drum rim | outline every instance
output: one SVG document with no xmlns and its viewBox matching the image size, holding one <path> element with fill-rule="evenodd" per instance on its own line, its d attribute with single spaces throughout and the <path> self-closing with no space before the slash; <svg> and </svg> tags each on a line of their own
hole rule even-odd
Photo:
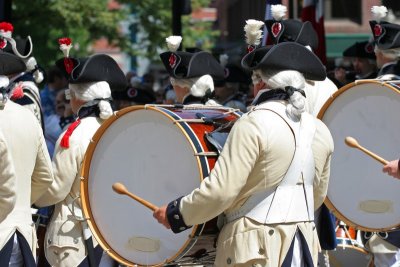
<svg viewBox="0 0 400 267">
<path fill-rule="evenodd" d="M 342 243 L 338 243 L 336 248 L 335 249 L 335 250 L 342 249 L 348 249 L 348 248 L 357 250 L 362 253 L 367 255 L 369 254 L 368 250 L 367 250 L 363 247 L 362 247 L 356 245 L 352 245 L 351 240 L 352 239 L 346 238 L 336 238 L 343 241 Z"/>
<path fill-rule="evenodd" d="M 128 107 L 116 112 L 109 118 L 103 122 L 93 136 L 85 153 L 80 173 L 81 177 L 80 186 L 82 209 L 84 216 L 87 220 L 89 227 L 100 246 L 106 251 L 108 255 L 117 261 L 128 266 L 134 265 L 137 266 L 144 266 L 137 263 L 131 262 L 122 256 L 110 246 L 103 236 L 101 235 L 96 223 L 92 220 L 93 216 L 91 211 L 88 190 L 88 180 L 92 158 L 98 143 L 102 136 L 114 121 L 130 112 L 137 110 L 144 110 L 149 109 L 161 113 L 173 122 L 175 120 L 168 111 L 170 111 L 162 106 L 152 105 L 137 105 L 135 106 Z M 205 224 L 201 224 L 197 225 L 194 225 L 190 234 L 187 240 L 178 251 L 175 255 L 161 263 L 152 266 L 162 266 L 166 263 L 172 262 L 184 256 L 196 242 L 192 237 L 201 234 Z M 195 156 L 197 162 L 200 175 L 200 183 L 204 178 L 204 173 L 203 168 L 207 167 L 209 173 L 209 165 L 206 157 Z M 184 126 L 188 124 L 180 122 L 175 124 L 186 138 L 192 147 L 194 152 L 196 152 L 196 144 L 194 144 L 192 138 L 189 137 L 187 131 L 184 130 Z M 199 143 L 197 147 L 203 149 L 198 139 Z"/>
<path fill-rule="evenodd" d="M 374 83 L 388 88 L 396 93 L 400 94 L 399 88 L 395 88 L 393 81 L 368 80 L 356 80 L 356 81 L 348 84 L 342 87 L 333 94 L 324 104 L 318 113 L 317 118 L 323 121 L 322 119 L 325 113 L 328 109 L 334 100 L 343 93 L 352 88 L 358 85 Z M 356 230 L 360 230 L 372 232 L 379 231 L 388 231 L 400 227 L 400 223 L 395 225 L 383 228 L 373 228 L 360 225 L 356 224 L 341 213 L 333 204 L 327 195 L 324 202 L 327 207 L 338 219 L 343 221 L 348 225 L 355 228 Z"/>
</svg>

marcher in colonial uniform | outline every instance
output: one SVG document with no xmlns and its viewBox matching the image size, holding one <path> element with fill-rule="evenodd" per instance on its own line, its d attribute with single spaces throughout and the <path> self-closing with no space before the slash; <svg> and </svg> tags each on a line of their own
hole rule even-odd
<svg viewBox="0 0 400 267">
<path fill-rule="evenodd" d="M 179 198 L 167 205 L 156 210 L 153 215 L 158 221 L 178 233 L 192 225 L 203 223 L 224 212 L 227 220 L 218 237 L 215 266 L 317 266 L 318 240 L 313 219 L 314 209 L 321 205 L 327 191 L 331 156 L 333 149 L 333 141 L 329 131 L 323 123 L 305 112 L 305 102 L 302 90 L 306 79 L 323 80 L 326 76 L 325 69 L 317 57 L 303 46 L 295 43 L 282 43 L 270 48 L 264 47 L 256 49 L 243 58 L 242 66 L 247 69 L 260 71 L 265 87 L 255 100 L 255 106 L 235 123 L 214 168 L 208 178 L 204 179 L 199 187 L 186 196 Z M 299 157 L 306 161 L 297 161 Z"/>
<path fill-rule="evenodd" d="M 372 30 L 375 41 L 375 51 L 377 58 L 378 67 L 382 67 L 381 68 L 378 74 L 378 79 L 395 79 L 397 80 L 400 75 L 400 67 L 398 59 L 400 58 L 400 25 L 394 24 L 381 20 L 386 16 L 387 10 L 385 6 L 375 6 L 371 9 L 376 20 L 370 21 L 370 25 Z M 394 228 L 393 231 L 383 232 L 362 232 L 362 235 L 365 247 L 373 254 L 373 262 L 376 267 L 400 266 L 400 230 Z M 382 66 L 381 63 L 382 55 L 392 60 L 391 61 Z"/>
<path fill-rule="evenodd" d="M 16 178 L 15 185 L 17 189 L 16 203 L 12 210 L 8 215 L 0 224 L 0 262 L 5 265 L 10 261 L 10 266 L 35 266 L 36 242 L 36 233 L 34 224 L 31 215 L 31 205 L 35 203 L 53 182 L 53 176 L 51 162 L 47 150 L 42 130 L 38 122 L 30 111 L 23 107 L 9 100 L 10 87 L 5 87 L 3 82 L 0 95 L 1 104 L 0 117 L 0 129 L 3 133 L 9 147 L 11 154 L 11 158 L 15 168 L 15 174 Z M 14 55 L 0 51 L 0 80 L 8 80 L 7 76 L 25 71 L 26 66 L 20 58 Z"/>
<path fill-rule="evenodd" d="M 96 266 L 100 262 L 106 266 L 113 266 L 113 260 L 104 254 L 94 238 L 89 235 L 84 237 L 84 233 L 90 233 L 86 222 L 80 222 L 82 215 L 80 200 L 80 169 L 87 148 L 94 134 L 104 120 L 110 117 L 113 113 L 110 103 L 111 97 L 111 90 L 117 89 L 122 90 L 126 88 L 127 82 L 124 74 L 115 61 L 109 56 L 102 54 L 93 55 L 87 58 L 76 59 L 72 58 L 66 52 L 66 58 L 57 61 L 57 65 L 69 74 L 69 82 L 70 102 L 72 110 L 78 117 L 60 137 L 57 142 L 53 162 L 55 179 L 51 186 L 38 202 L 38 205 L 47 206 L 55 204 L 54 212 L 46 233 L 45 242 L 45 251 L 48 262 L 53 266 L 63 267 L 78 266 Z M 70 48 L 71 44 L 70 39 L 61 39 L 61 48 Z"/>
<path fill-rule="evenodd" d="M 6 45 L 3 51 L 13 54 L 21 58 L 24 62 L 26 66 L 26 70 L 22 72 L 14 74 L 10 79 L 10 83 L 13 83 L 13 88 L 10 89 L 15 92 L 12 97 L 13 101 L 31 110 L 43 128 L 44 128 L 44 121 L 41 104 L 39 91 L 37 84 L 43 81 L 43 74 L 38 65 L 36 60 L 33 55 L 33 47 L 30 35 L 26 38 L 12 38 L 13 27 L 12 24 L 5 22 L 0 22 L 0 38 L 2 38 Z"/>
<path fill-rule="evenodd" d="M 379 69 L 377 76 L 378 79 L 393 80 L 398 80 L 400 75 L 400 39 L 399 35 L 400 29 L 400 25 L 395 24 L 387 22 L 383 20 L 387 14 L 387 8 L 384 6 L 373 6 L 371 10 L 372 14 L 375 19 L 369 22 L 371 28 L 375 43 L 375 53 L 377 61 L 377 66 Z"/>
<path fill-rule="evenodd" d="M 214 85 L 213 78 L 224 78 L 224 72 L 222 67 L 218 62 L 210 53 L 203 51 L 198 51 L 193 53 L 187 52 L 177 51 L 182 40 L 182 36 L 171 36 L 166 38 L 167 44 L 170 51 L 160 54 L 161 59 L 165 67 L 171 78 L 171 83 L 176 94 L 177 103 L 186 105 L 190 104 L 213 105 L 219 105 L 213 98 Z"/>
<path fill-rule="evenodd" d="M 289 42 L 295 42 L 303 45 L 309 48 L 310 50 L 314 50 L 318 48 L 318 36 L 313 28 L 311 23 L 307 21 L 303 22 L 292 19 L 283 20 L 287 10 L 285 6 L 281 5 L 271 5 L 271 11 L 274 19 L 265 21 L 266 27 L 274 43 Z M 329 78 L 326 78 L 322 81 L 307 80 L 306 86 L 304 90 L 306 95 L 307 107 L 308 112 L 316 117 L 324 104 L 338 88 Z"/>
</svg>

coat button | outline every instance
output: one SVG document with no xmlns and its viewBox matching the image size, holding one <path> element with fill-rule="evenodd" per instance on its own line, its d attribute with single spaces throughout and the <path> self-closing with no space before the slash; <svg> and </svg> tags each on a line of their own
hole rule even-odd
<svg viewBox="0 0 400 267">
<path fill-rule="evenodd" d="M 51 239 L 48 239 L 47 242 L 49 245 L 53 242 L 52 241 Z"/>
<path fill-rule="evenodd" d="M 182 227 L 179 228 L 179 230 L 183 231 L 183 230 L 187 229 L 186 228 L 182 226 Z"/>
<path fill-rule="evenodd" d="M 270 234 L 268 235 L 273 235 L 274 231 L 272 228 L 271 231 L 270 229 L 268 233 Z"/>
<path fill-rule="evenodd" d="M 180 218 L 178 214 L 175 214 L 174 217 L 174 219 L 179 220 L 179 218 Z"/>
<path fill-rule="evenodd" d="M 258 252 L 261 256 L 262 255 L 265 253 L 265 250 L 261 248 L 258 250 Z"/>
<path fill-rule="evenodd" d="M 175 200 L 173 204 L 174 207 L 178 206 L 177 205 L 177 201 Z"/>
<path fill-rule="evenodd" d="M 232 261 L 231 258 L 227 258 L 227 264 L 231 264 Z"/>
<path fill-rule="evenodd" d="M 73 244 L 78 244 L 79 241 L 78 238 L 74 238 L 73 242 L 75 243 Z"/>
</svg>

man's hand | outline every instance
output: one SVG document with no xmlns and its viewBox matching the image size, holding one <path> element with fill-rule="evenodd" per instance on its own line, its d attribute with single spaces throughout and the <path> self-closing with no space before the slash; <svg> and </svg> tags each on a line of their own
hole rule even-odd
<svg viewBox="0 0 400 267">
<path fill-rule="evenodd" d="M 398 167 L 399 161 L 400 160 L 395 160 L 391 161 L 386 165 L 383 168 L 383 172 L 388 174 L 389 175 L 394 177 L 395 178 L 400 179 L 400 175 Z"/>
<path fill-rule="evenodd" d="M 153 216 L 159 223 L 164 225 L 167 229 L 169 229 L 171 228 L 166 215 L 167 205 L 165 205 L 163 206 L 158 208 L 154 211 Z"/>
</svg>

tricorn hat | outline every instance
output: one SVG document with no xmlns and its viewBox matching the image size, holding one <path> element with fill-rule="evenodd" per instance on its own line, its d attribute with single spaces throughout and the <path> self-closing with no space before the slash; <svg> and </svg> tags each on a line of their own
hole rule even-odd
<svg viewBox="0 0 400 267">
<path fill-rule="evenodd" d="M 173 77 L 178 79 L 199 77 L 207 74 L 215 78 L 224 78 L 224 71 L 222 67 L 214 57 L 210 53 L 203 51 L 193 53 L 178 51 L 173 52 L 165 52 L 159 55 L 168 73 Z"/>
<path fill-rule="evenodd" d="M 291 19 L 281 21 L 267 20 L 265 22 L 268 31 L 274 43 L 287 42 L 295 42 L 301 44 L 305 46 L 309 46 L 315 50 L 318 46 L 318 37 L 312 25 L 309 21 L 303 22 L 297 20 Z"/>
<path fill-rule="evenodd" d="M 365 41 L 361 42 L 357 42 L 352 45 L 346 49 L 343 53 L 343 56 L 346 57 L 367 58 L 368 59 L 376 59 L 374 51 L 374 47 L 372 43 L 368 41 Z"/>
<path fill-rule="evenodd" d="M 249 70 L 262 69 L 287 70 L 294 70 L 298 71 L 304 75 L 305 79 L 320 81 L 326 79 L 326 70 L 324 66 L 317 56 L 303 45 L 293 42 L 285 42 L 272 46 L 268 46 L 257 48 L 242 58 L 242 67 Z"/>
<path fill-rule="evenodd" d="M 30 38 L 15 38 L 15 45 L 14 49 L 12 43 L 8 42 L 7 43 L 6 47 L 2 50 L 9 53 L 16 54 L 14 50 L 16 49 L 19 54 L 23 56 L 23 58 L 25 58 L 32 55 L 32 42 Z"/>
<path fill-rule="evenodd" d="M 309 46 L 314 50 L 318 48 L 318 36 L 312 25 L 309 21 L 303 22 L 293 19 L 289 19 L 283 20 L 287 10 L 285 6 L 281 5 L 271 5 L 271 12 L 274 19 L 266 20 L 265 23 L 267 29 L 272 39 L 274 44 L 285 42 L 296 42 L 305 46 Z"/>
<path fill-rule="evenodd" d="M 373 33 L 375 43 L 378 47 L 378 48 L 383 50 L 396 48 L 400 47 L 400 25 L 395 24 L 383 21 L 379 22 L 375 21 L 370 21 L 370 26 Z"/>
<path fill-rule="evenodd" d="M 8 53 L 0 50 L 0 75 L 8 75 L 15 74 L 26 71 L 26 66 L 23 60 L 19 57 L 13 54 Z"/>
<path fill-rule="evenodd" d="M 381 20 L 386 17 L 387 13 L 387 8 L 384 6 L 374 6 L 371 8 L 372 14 L 376 19 L 369 22 L 373 35 L 375 43 L 379 49 L 384 50 L 396 48 L 400 47 L 400 25 L 395 24 Z"/>
<path fill-rule="evenodd" d="M 111 90 L 125 90 L 128 85 L 128 83 L 124 74 L 114 59 L 109 56 L 105 54 L 96 54 L 89 57 L 83 58 L 69 58 L 73 64 L 73 70 L 68 74 L 67 67 L 65 63 L 65 58 L 57 60 L 56 65 L 66 74 L 69 79 L 69 83 L 73 84 L 86 83 L 105 81 L 109 84 Z"/>
<path fill-rule="evenodd" d="M 169 52 L 165 52 L 159 55 L 169 75 L 175 78 L 180 79 L 192 78 L 196 77 L 200 77 L 207 74 L 211 76 L 216 79 L 224 77 L 224 72 L 222 67 L 219 63 L 210 53 L 203 51 L 197 49 L 190 52 L 177 51 L 180 46 L 182 40 L 182 36 L 169 36 L 166 40 Z"/>
</svg>

